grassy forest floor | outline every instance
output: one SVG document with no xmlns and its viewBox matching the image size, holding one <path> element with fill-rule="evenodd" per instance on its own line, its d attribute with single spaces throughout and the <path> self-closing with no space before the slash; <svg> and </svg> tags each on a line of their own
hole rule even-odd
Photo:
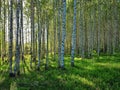
<svg viewBox="0 0 120 90">
<path fill-rule="evenodd" d="M 99 60 L 95 57 L 91 59 L 85 59 L 81 60 L 81 58 L 75 58 L 75 67 L 71 67 L 70 64 L 70 57 L 65 57 L 65 70 L 58 69 L 57 66 L 57 59 L 56 61 L 52 60 L 50 60 L 50 66 L 49 70 L 45 70 L 44 67 L 44 65 L 41 66 L 41 71 L 31 70 L 28 69 L 29 63 L 29 59 L 25 61 L 27 61 L 27 65 L 23 65 L 21 65 L 21 71 L 22 69 L 21 75 L 14 78 L 10 78 L 8 75 L 8 65 L 6 64 L 0 66 L 1 69 L 0 74 L 0 90 L 120 90 L 120 54 L 115 54 L 117 55 L 109 56 L 105 56 L 105 55 L 100 57 Z M 25 67 L 25 71 L 23 74 L 23 66 Z"/>
</svg>

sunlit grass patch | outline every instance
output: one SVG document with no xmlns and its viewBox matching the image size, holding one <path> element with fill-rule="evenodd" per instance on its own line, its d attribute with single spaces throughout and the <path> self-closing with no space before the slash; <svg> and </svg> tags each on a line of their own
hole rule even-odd
<svg viewBox="0 0 120 90">
<path fill-rule="evenodd" d="M 109 68 L 119 68 L 120 70 L 120 63 L 111 63 L 107 62 L 109 63 L 96 63 L 96 65 L 97 65 Z"/>
<path fill-rule="evenodd" d="M 4 82 L 5 78 L 6 77 L 2 77 L 0 74 L 0 84 L 2 84 Z"/>
<path fill-rule="evenodd" d="M 96 57 L 94 57 L 90 59 L 82 59 L 78 57 L 75 57 L 75 67 L 71 67 L 71 58 L 70 56 L 66 56 L 65 59 L 65 70 L 58 69 L 58 57 L 56 57 L 56 60 L 53 60 L 51 56 L 51 59 L 49 56 L 49 69 L 47 70 L 45 70 L 45 58 L 41 60 L 40 71 L 37 71 L 35 68 L 35 64 L 33 61 L 33 69 L 31 69 L 30 68 L 30 55 L 26 56 L 25 57 L 26 65 L 23 65 L 23 62 L 21 62 L 21 66 L 20 70 L 21 70 L 21 75 L 16 78 L 9 78 L 8 75 L 8 66 L 7 64 L 0 66 L 2 68 L 2 75 L 0 72 L 0 90 L 10 90 L 10 88 L 14 88 L 18 90 L 60 90 L 119 90 L 120 88 L 120 77 L 119 79 L 120 74 L 119 69 L 120 71 L 120 66 L 119 57 L 111 56 L 100 56 L 99 60 L 96 59 Z M 23 71 L 22 72 L 23 68 L 25 68 L 25 74 Z M 28 70 L 30 69 L 30 71 Z"/>
<path fill-rule="evenodd" d="M 77 57 L 76 56 L 74 60 L 77 61 L 82 60 L 82 58 Z"/>
<path fill-rule="evenodd" d="M 10 90 L 18 90 L 17 85 L 17 84 L 14 80 L 10 85 Z"/>
<path fill-rule="evenodd" d="M 73 73 L 70 77 L 74 80 L 78 81 L 79 83 L 79 81 L 86 85 L 93 87 L 95 87 L 95 84 L 91 81 L 87 79 L 84 77 L 82 77 L 78 75 L 73 75 Z"/>
</svg>

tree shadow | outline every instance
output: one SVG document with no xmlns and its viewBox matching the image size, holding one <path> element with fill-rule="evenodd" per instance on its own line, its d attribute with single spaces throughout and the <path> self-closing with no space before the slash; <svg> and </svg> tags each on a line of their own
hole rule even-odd
<svg viewBox="0 0 120 90">
<path fill-rule="evenodd" d="M 104 57 L 102 60 L 102 57 L 99 61 L 95 60 L 76 60 L 75 63 L 75 67 L 71 67 L 70 64 L 69 60 L 66 60 L 65 63 L 65 70 L 58 69 L 55 65 L 51 65 L 48 70 L 43 69 L 39 71 L 31 70 L 24 73 L 17 77 L 13 78 L 9 78 L 7 74 L 7 72 L 3 73 L 2 72 L 1 78 L 4 80 L 1 80 L 0 85 L 0 89 L 3 90 L 8 90 L 12 87 L 11 86 L 18 88 L 20 90 L 58 90 L 104 90 L 109 89 L 114 90 L 118 90 L 120 89 L 119 85 L 120 87 L 120 68 L 118 67 L 112 66 L 115 62 L 115 65 L 117 61 L 115 60 L 114 62 L 111 58 L 110 60 L 108 59 L 104 61 Z"/>
</svg>

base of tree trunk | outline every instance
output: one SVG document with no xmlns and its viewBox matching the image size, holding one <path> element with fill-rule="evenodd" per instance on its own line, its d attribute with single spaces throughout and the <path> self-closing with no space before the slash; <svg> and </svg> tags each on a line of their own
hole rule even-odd
<svg viewBox="0 0 120 90">
<path fill-rule="evenodd" d="M 17 73 L 18 77 L 20 74 L 20 69 Z"/>
<path fill-rule="evenodd" d="M 74 67 L 75 67 L 74 63 L 71 63 L 71 66 Z"/>
<path fill-rule="evenodd" d="M 22 55 L 22 61 L 26 61 L 24 59 L 24 55 Z"/>
<path fill-rule="evenodd" d="M 59 64 L 58 69 L 60 69 L 61 68 Z"/>
<path fill-rule="evenodd" d="M 8 64 L 10 62 L 7 60 L 5 60 L 5 63 Z"/>
<path fill-rule="evenodd" d="M 15 74 L 13 73 L 9 73 L 9 77 L 15 77 Z"/>
<path fill-rule="evenodd" d="M 45 70 L 48 70 L 48 65 L 45 65 Z"/>
<path fill-rule="evenodd" d="M 33 69 L 33 67 L 34 66 L 30 65 L 30 69 Z"/>
<path fill-rule="evenodd" d="M 61 70 L 66 70 L 66 68 L 65 67 L 61 67 Z"/>
<path fill-rule="evenodd" d="M 35 70 L 40 71 L 40 67 L 36 67 L 38 68 Z"/>
</svg>

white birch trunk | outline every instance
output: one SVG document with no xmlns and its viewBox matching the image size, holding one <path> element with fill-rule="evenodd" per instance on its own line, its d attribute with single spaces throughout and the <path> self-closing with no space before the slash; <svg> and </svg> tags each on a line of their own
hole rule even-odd
<svg viewBox="0 0 120 90">
<path fill-rule="evenodd" d="M 63 0 L 63 10 L 62 23 L 62 37 L 61 50 L 61 68 L 64 69 L 64 53 L 65 45 L 66 31 L 66 0 Z"/>
</svg>

